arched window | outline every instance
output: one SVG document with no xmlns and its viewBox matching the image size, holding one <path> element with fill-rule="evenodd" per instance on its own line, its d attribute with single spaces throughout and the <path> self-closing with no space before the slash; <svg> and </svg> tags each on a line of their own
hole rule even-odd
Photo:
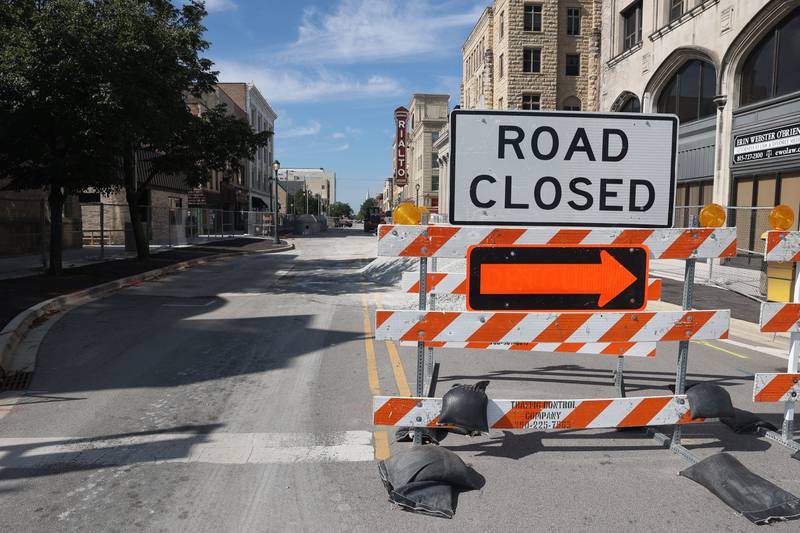
<svg viewBox="0 0 800 533">
<path fill-rule="evenodd" d="M 800 55 L 800 9 L 796 9 L 778 25 L 767 33 L 744 61 L 741 76 L 741 88 L 740 105 L 746 105 L 800 90 L 800 69 L 796 68 L 797 60 Z"/>
<path fill-rule="evenodd" d="M 664 87 L 658 101 L 658 112 L 677 114 L 682 124 L 715 114 L 715 107 L 713 100 L 715 89 L 716 71 L 712 64 L 697 59 L 686 62 Z"/>
<path fill-rule="evenodd" d="M 564 100 L 562 105 L 562 109 L 566 111 L 581 111 L 581 100 L 574 96 L 571 96 Z"/>
<path fill-rule="evenodd" d="M 624 112 L 637 113 L 641 112 L 640 102 L 637 96 L 633 95 L 625 100 L 624 104 L 617 109 L 618 112 Z"/>
</svg>

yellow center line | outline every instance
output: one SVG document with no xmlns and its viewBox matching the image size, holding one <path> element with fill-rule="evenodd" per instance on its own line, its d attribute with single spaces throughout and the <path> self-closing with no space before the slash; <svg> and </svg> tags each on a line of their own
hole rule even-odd
<svg viewBox="0 0 800 533">
<path fill-rule="evenodd" d="M 409 397 L 411 394 L 402 362 L 394 342 L 390 341 L 386 341 L 386 344 L 393 370 L 395 379 L 400 396 Z"/>
<path fill-rule="evenodd" d="M 749 359 L 749 357 L 745 355 L 737 353 L 732 351 L 713 344 L 707 341 L 692 341 L 697 343 L 717 350 L 741 359 Z"/>
<path fill-rule="evenodd" d="M 365 336 L 365 349 L 367 361 L 367 366 L 368 378 L 370 390 L 373 395 L 379 395 L 380 391 L 375 350 L 373 340 L 374 336 L 372 330 L 367 297 L 363 294 L 362 299 L 363 325 Z M 388 435 L 387 431 L 377 430 L 373 432 L 375 445 L 375 456 L 376 460 L 384 460 L 390 457 L 390 451 L 388 441 Z"/>
</svg>

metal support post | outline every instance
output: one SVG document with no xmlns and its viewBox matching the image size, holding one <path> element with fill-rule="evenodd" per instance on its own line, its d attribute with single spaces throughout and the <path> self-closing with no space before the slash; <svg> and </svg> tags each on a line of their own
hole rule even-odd
<svg viewBox="0 0 800 533">
<path fill-rule="evenodd" d="M 675 395 L 682 395 L 685 393 L 686 383 L 686 376 L 688 361 L 689 341 L 680 341 L 678 350 L 677 367 L 675 386 Z M 693 292 L 693 288 L 695 273 L 695 264 L 696 260 L 691 258 L 686 260 L 682 304 L 683 310 L 688 310 L 692 308 Z M 681 436 L 682 430 L 681 426 L 675 425 L 670 447 L 673 451 L 677 451 L 676 447 L 681 445 Z"/>
<path fill-rule="evenodd" d="M 434 354 L 434 348 L 429 346 L 428 351 L 425 385 L 425 390 L 431 390 L 431 382 L 433 374 L 433 368 L 435 363 Z M 429 309 L 433 311 L 436 309 L 436 294 L 430 294 L 430 302 Z M 436 273 L 437 265 L 437 258 L 432 257 L 430 266 L 432 271 Z"/>
<path fill-rule="evenodd" d="M 100 228 L 100 256 L 101 260 L 105 258 L 104 251 L 105 244 L 104 237 L 104 205 L 101 201 L 100 206 L 99 220 Z"/>
<path fill-rule="evenodd" d="M 614 373 L 614 383 L 617 393 L 617 397 L 625 397 L 625 393 L 624 376 L 623 372 L 624 370 L 624 356 L 618 356 L 616 369 Z"/>
<path fill-rule="evenodd" d="M 416 382 L 416 396 L 420 397 L 424 396 L 425 384 L 424 385 L 425 375 L 425 344 L 421 339 L 417 344 L 417 359 Z M 421 257 L 419 265 L 420 280 L 419 283 L 419 310 L 423 312 L 426 308 L 427 257 Z M 414 431 L 414 445 L 422 445 L 422 436 L 420 431 Z M 424 332 L 419 334 L 423 336 Z"/>
</svg>

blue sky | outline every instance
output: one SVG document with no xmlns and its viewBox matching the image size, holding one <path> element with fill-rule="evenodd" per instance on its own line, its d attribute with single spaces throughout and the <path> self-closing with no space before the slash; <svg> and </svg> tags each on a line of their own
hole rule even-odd
<svg viewBox="0 0 800 533">
<path fill-rule="evenodd" d="M 451 107 L 457 102 L 461 72 L 460 47 L 487 3 L 468 0 L 338 0 L 317 1 L 257 0 L 207 0 L 207 38 L 212 44 L 206 55 L 214 61 L 221 81 L 253 81 L 279 115 L 276 125 L 276 156 L 284 167 L 322 167 L 337 171 L 337 198 L 358 209 L 368 190 L 373 195 L 382 190 L 382 181 L 391 174 L 391 146 L 393 131 L 393 110 L 399 105 L 407 105 L 413 92 L 433 92 L 451 94 Z"/>
</svg>

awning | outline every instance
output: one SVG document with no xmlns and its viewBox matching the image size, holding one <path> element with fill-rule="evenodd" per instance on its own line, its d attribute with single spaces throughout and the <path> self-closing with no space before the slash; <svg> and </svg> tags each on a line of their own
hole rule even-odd
<svg viewBox="0 0 800 533">
<path fill-rule="evenodd" d="M 265 201 L 258 197 L 252 195 L 251 200 L 251 207 L 254 209 L 269 209 L 269 207 Z"/>
</svg>

